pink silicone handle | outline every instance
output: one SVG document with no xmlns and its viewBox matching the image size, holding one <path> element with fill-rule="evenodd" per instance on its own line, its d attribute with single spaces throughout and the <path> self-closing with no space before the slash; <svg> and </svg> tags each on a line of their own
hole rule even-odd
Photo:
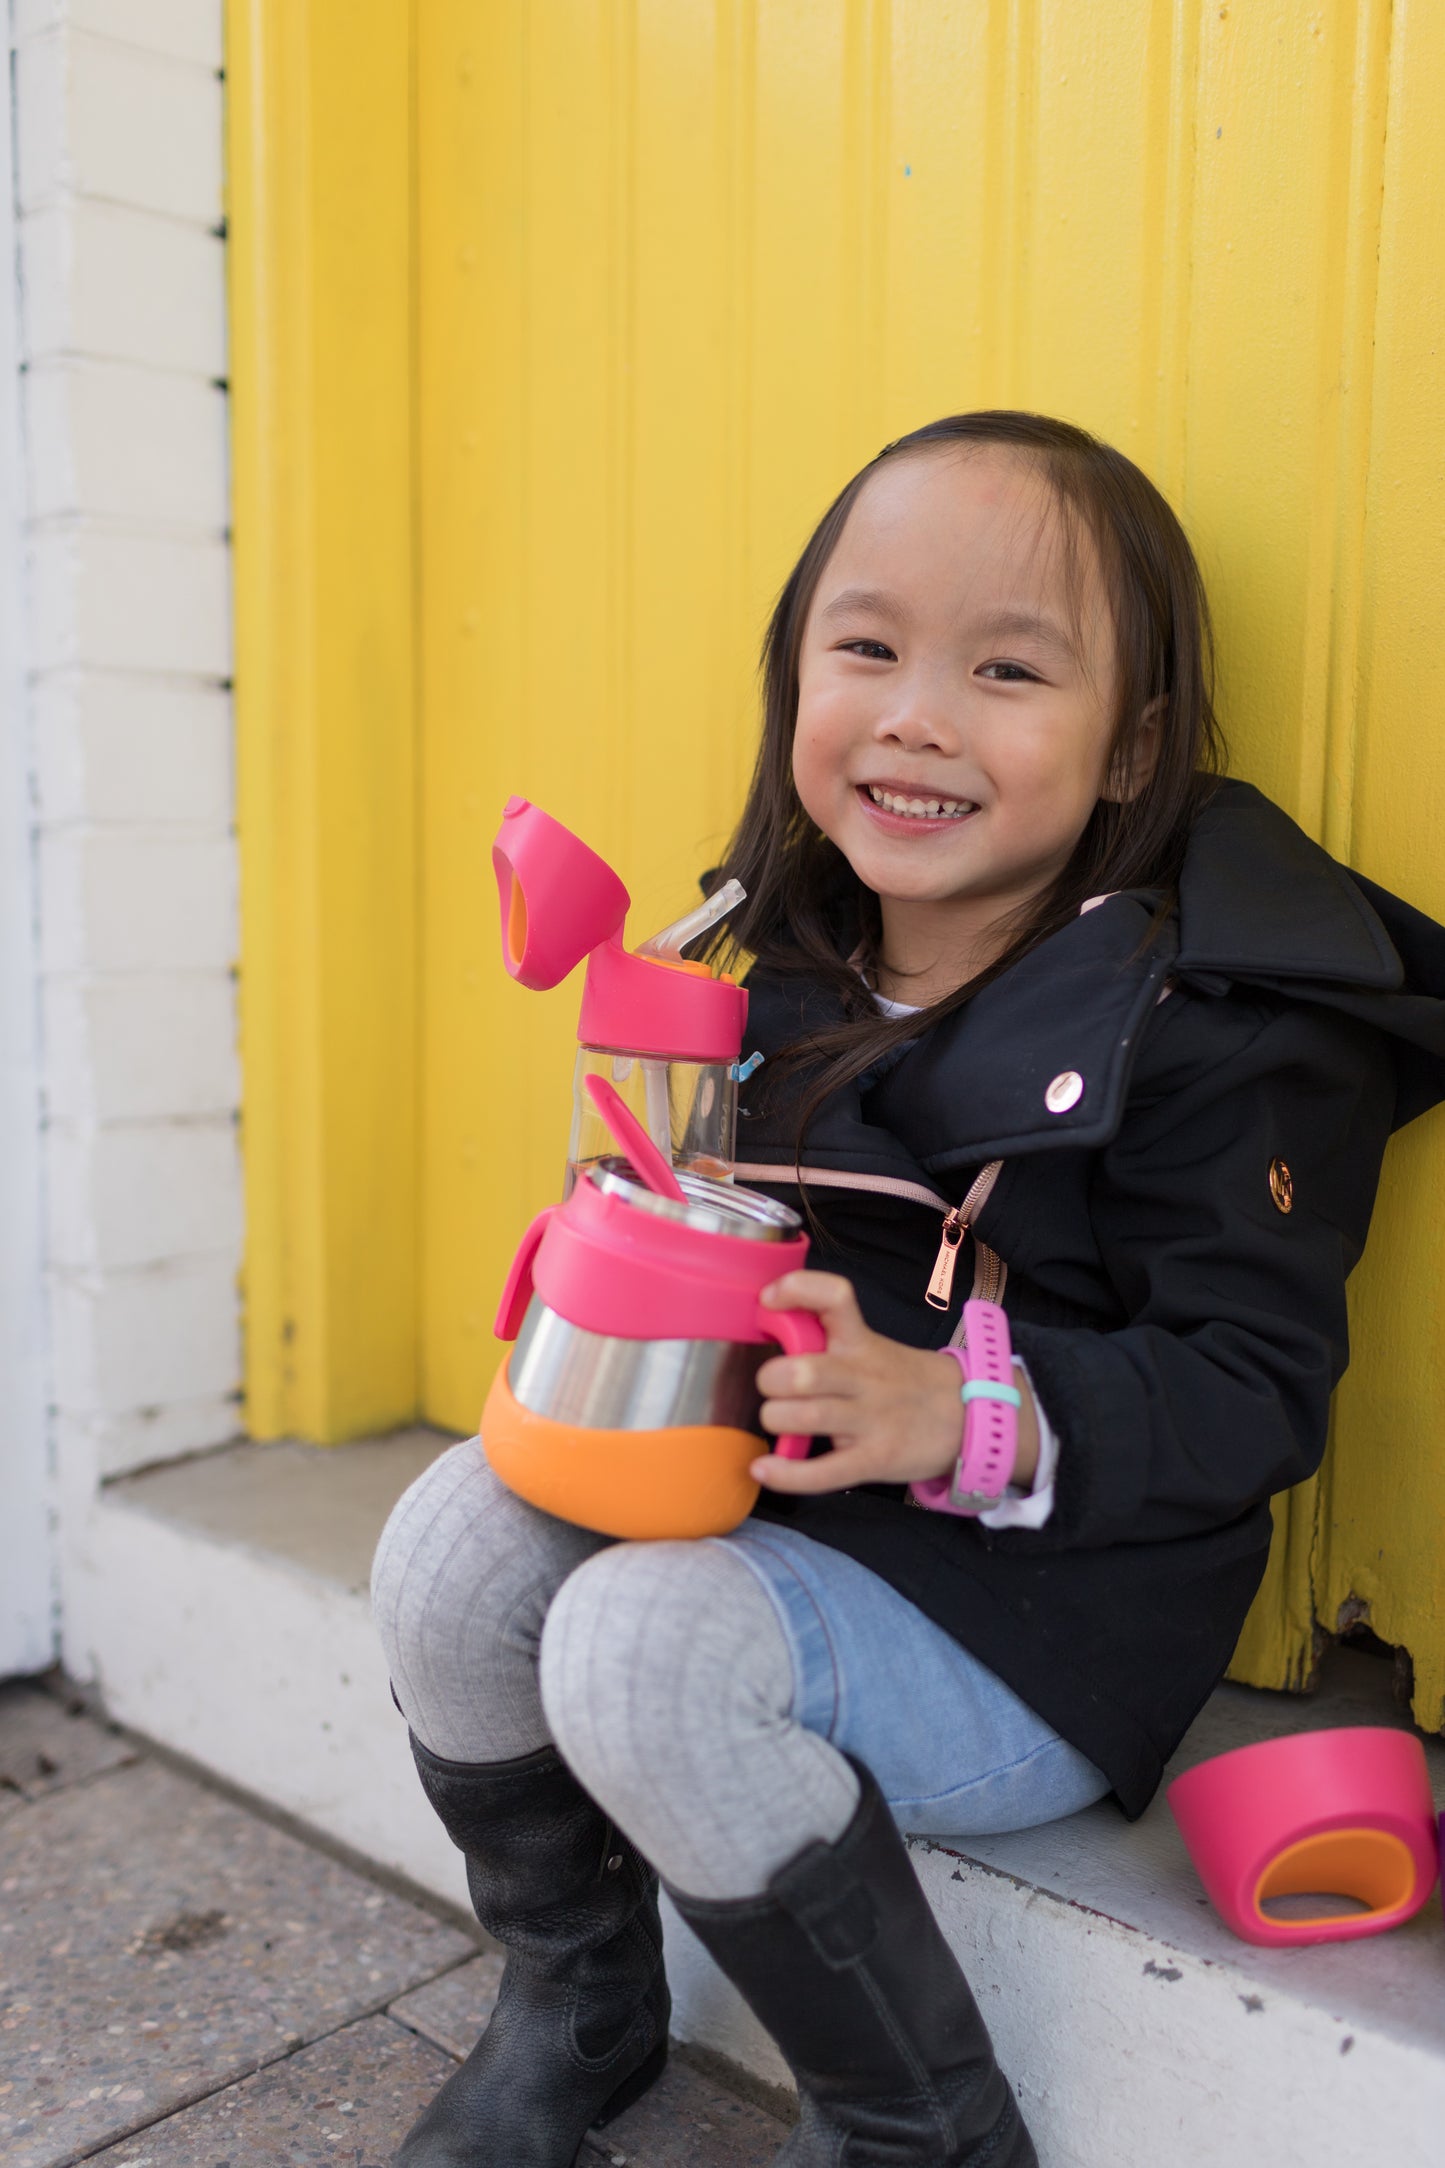
<svg viewBox="0 0 1445 2168">
<path fill-rule="evenodd" d="M 675 1203 L 686 1205 L 687 1198 L 670 1164 L 623 1101 L 613 1085 L 598 1074 L 584 1076 L 584 1086 L 597 1111 L 619 1148 L 648 1188 Z"/>
<path fill-rule="evenodd" d="M 827 1343 L 822 1323 L 814 1313 L 800 1310 L 778 1312 L 765 1309 L 760 1304 L 758 1312 L 759 1329 L 767 1336 L 776 1339 L 785 1353 L 799 1355 L 825 1351 Z M 778 1437 L 773 1448 L 776 1457 L 799 1460 L 807 1459 L 812 1442 L 809 1436 L 798 1434 L 785 1434 Z"/>
<path fill-rule="evenodd" d="M 494 1326 L 495 1337 L 509 1342 L 516 1339 L 533 1292 L 533 1264 L 543 1237 L 558 1206 L 547 1206 L 533 1221 L 527 1230 L 515 1255 L 502 1292 Z"/>
</svg>

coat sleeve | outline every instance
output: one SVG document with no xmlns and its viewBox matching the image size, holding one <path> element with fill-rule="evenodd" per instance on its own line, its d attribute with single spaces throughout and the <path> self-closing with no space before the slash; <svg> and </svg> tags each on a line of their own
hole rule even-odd
<svg viewBox="0 0 1445 2168">
<path fill-rule="evenodd" d="M 1222 1062 L 1203 1065 L 1128 1112 L 1114 1141 L 1100 1153 L 1089 1200 L 1094 1234 L 1128 1324 L 1114 1332 L 1019 1323 L 1013 1335 L 1060 1440 L 1055 1512 L 1045 1529 L 994 1536 L 1009 1548 L 1054 1549 L 1156 1541 L 1220 1526 L 1317 1469 L 1325 1446 L 1330 1395 L 1349 1358 L 1344 1283 L 1364 1244 L 1393 1110 L 1394 1066 L 1376 1031 L 1323 1009 L 1282 1001 L 1265 1008 L 1260 1028 Z M 1276 1159 L 1290 1170 L 1292 1207 L 1280 1211 L 1269 1178 Z"/>
</svg>

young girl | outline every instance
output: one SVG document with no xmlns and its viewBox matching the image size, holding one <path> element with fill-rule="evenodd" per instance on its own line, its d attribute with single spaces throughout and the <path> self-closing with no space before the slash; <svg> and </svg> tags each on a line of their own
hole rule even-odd
<svg viewBox="0 0 1445 2168">
<path fill-rule="evenodd" d="M 1387 1133 L 1445 1095 L 1445 931 L 1334 862 L 1253 788 L 1220 780 L 1204 594 L 1182 529 L 1139 470 L 1077 429 L 1029 415 L 956 416 L 891 444 L 838 496 L 784 588 L 766 640 L 766 725 L 755 781 L 725 868 L 745 884 L 751 1044 L 767 1058 L 744 1098 L 738 1176 L 807 1209 L 817 1268 L 778 1281 L 770 1299 L 820 1315 L 828 1351 L 763 1364 L 763 1427 L 828 1441 L 805 1462 L 759 1457 L 760 1508 L 734 1535 L 695 1543 L 617 1543 L 547 1517 L 505 1491 L 475 1439 L 444 1453 L 397 1504 L 375 1560 L 374 1609 L 425 1791 L 465 1857 L 478 1918 L 510 1951 L 501 1997 L 486 2033 L 401 2146 L 406 2168 L 569 2168 L 585 2129 L 614 2115 L 662 2069 L 668 2031 L 656 1878 L 776 2039 L 798 2080 L 802 2118 L 779 2158 L 797 2168 L 888 2162 L 1022 2168 L 1036 2156 L 975 2004 L 915 1880 L 899 1830 L 952 1839 L 1046 1822 L 1111 1793 L 1132 1818 L 1228 1661 L 1268 1553 L 1271 1496 L 1316 1468 L 1346 1351 L 1345 1280 L 1363 1246 Z M 981 1447 L 977 1384 L 996 1428 Z"/>
</svg>

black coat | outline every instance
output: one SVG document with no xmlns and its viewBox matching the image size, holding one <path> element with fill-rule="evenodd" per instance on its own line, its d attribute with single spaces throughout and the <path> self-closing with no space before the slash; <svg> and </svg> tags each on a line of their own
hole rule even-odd
<svg viewBox="0 0 1445 2168">
<path fill-rule="evenodd" d="M 985 1162 L 1005 1161 L 975 1232 L 1009 1267 L 1004 1299 L 1014 1341 L 1061 1442 L 1054 1514 L 1044 1530 L 990 1533 L 973 1521 L 911 1508 L 903 1492 L 879 1485 L 802 1501 L 765 1494 L 758 1508 L 865 1562 L 974 1653 L 1107 1774 L 1127 1815 L 1143 1812 L 1169 1755 L 1226 1668 L 1269 1553 L 1269 1497 L 1313 1473 L 1324 1451 L 1330 1394 L 1348 1360 L 1345 1283 L 1365 1241 L 1388 1133 L 1445 1097 L 1445 929 L 1338 864 L 1250 785 L 1224 782 L 1194 824 L 1174 915 L 1147 941 L 1157 895 L 1123 891 L 1050 938 L 868 1083 L 834 1093 L 811 1123 L 802 1164 L 841 1175 L 887 1176 L 936 1194 L 942 1203 L 813 1185 L 808 1196 L 822 1229 L 809 1262 L 847 1275 L 873 1328 L 916 1346 L 944 1344 L 973 1277 L 965 1249 L 948 1314 L 925 1305 L 944 1207 L 960 1201 Z M 748 1044 L 767 1055 L 835 1012 L 817 989 L 752 974 Z M 792 1202 L 793 1110 L 762 1089 L 766 1067 L 744 1092 L 738 1160 L 780 1168 L 767 1187 Z M 1070 1070 L 1084 1078 L 1083 1097 L 1059 1115 L 1044 1104 L 1049 1081 Z M 1276 1159 L 1288 1166 L 1293 1206 L 1279 1209 L 1269 1175 Z"/>
</svg>

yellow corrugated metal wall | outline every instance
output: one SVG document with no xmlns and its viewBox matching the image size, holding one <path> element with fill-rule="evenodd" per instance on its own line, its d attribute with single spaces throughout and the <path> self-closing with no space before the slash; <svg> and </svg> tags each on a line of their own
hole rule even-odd
<svg viewBox="0 0 1445 2168">
<path fill-rule="evenodd" d="M 1350 862 L 1445 917 L 1445 618 L 1441 574 L 1445 10 L 1429 0 L 773 0 L 414 0 L 414 360 L 419 947 L 417 1183 L 421 1404 L 440 1423 L 472 1424 L 495 1356 L 489 1310 L 517 1229 L 555 1188 L 565 1129 L 574 992 L 525 996 L 499 966 L 485 845 L 507 791 L 535 796 L 626 870 L 640 932 L 682 906 L 738 809 L 754 738 L 754 652 L 768 606 L 813 518 L 844 478 L 890 436 L 947 410 L 1006 403 L 1062 413 L 1115 441 L 1159 480 L 1195 537 L 1215 604 L 1234 763 Z M 1371 1253 L 1352 1290 L 1357 1343 L 1327 1474 L 1280 1506 L 1275 1565 L 1239 1654 L 1242 1676 L 1295 1683 L 1344 1604 L 1415 1655 L 1420 1720 L 1445 1719 L 1445 1484 L 1436 1411 L 1445 1399 L 1441 1124 L 1430 1120 L 1394 1146 Z M 404 92 L 378 53 L 376 99 Z"/>
</svg>

